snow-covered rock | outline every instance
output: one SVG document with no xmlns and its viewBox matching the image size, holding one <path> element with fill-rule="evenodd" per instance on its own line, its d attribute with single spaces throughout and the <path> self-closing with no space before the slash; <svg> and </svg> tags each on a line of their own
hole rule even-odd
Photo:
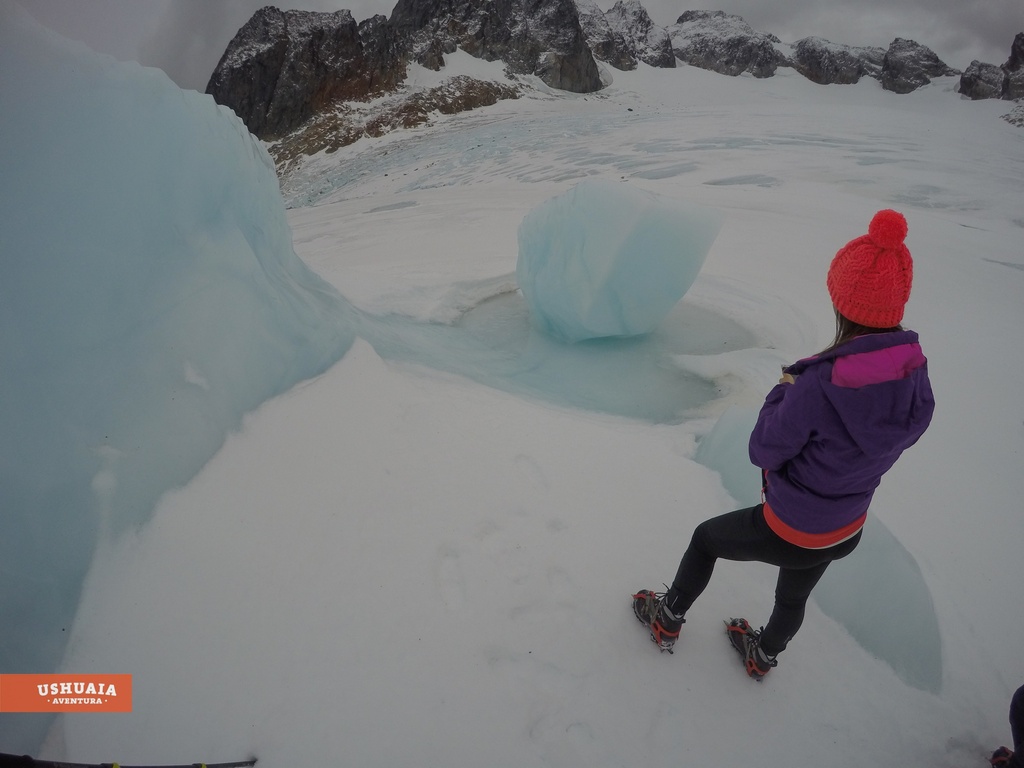
<svg viewBox="0 0 1024 768">
<path fill-rule="evenodd" d="M 1024 99 L 1024 31 L 1016 35 L 1011 47 L 1010 56 L 1002 68 L 1007 72 L 1008 78 L 1003 98 L 1013 100 Z"/>
<path fill-rule="evenodd" d="M 628 71 L 636 69 L 637 59 L 628 45 L 621 32 L 613 28 L 605 14 L 593 0 L 576 0 L 576 6 L 584 36 L 595 58 L 619 70 Z"/>
<path fill-rule="evenodd" d="M 447 54 L 459 49 L 488 61 L 502 60 L 510 72 L 522 75 L 536 75 L 549 87 L 580 93 L 596 91 L 602 87 L 599 71 L 584 36 L 575 4 L 570 0 L 513 1 L 505 3 L 493 3 L 480 0 L 399 0 L 388 22 L 397 33 L 408 56 L 428 68 L 437 61 L 436 56 L 424 58 L 424 49 Z"/>
<path fill-rule="evenodd" d="M 618 0 L 615 4 L 605 15 L 613 31 L 619 34 L 624 39 L 628 49 L 635 58 L 650 66 L 668 68 L 674 68 L 676 62 L 669 34 L 665 28 L 655 25 L 646 10 L 638 0 Z"/>
<path fill-rule="evenodd" d="M 996 65 L 981 62 L 977 60 L 973 60 L 966 70 L 962 73 L 958 89 L 961 94 L 973 100 L 996 98 L 1002 98 L 1008 79 L 1008 75 L 1004 69 Z"/>
<path fill-rule="evenodd" d="M 775 46 L 781 42 L 776 36 L 756 31 L 740 17 L 720 11 L 699 11 L 685 11 L 668 30 L 675 55 L 688 64 L 732 76 L 747 72 L 757 77 L 769 77 L 775 74 L 777 68 L 785 59 Z"/>
<path fill-rule="evenodd" d="M 975 100 L 992 98 L 1012 100 L 1024 99 L 1024 32 L 1015 35 L 1008 60 L 1001 66 L 985 63 L 975 60 L 961 76 L 958 89 L 961 94 Z"/>
<path fill-rule="evenodd" d="M 885 53 L 885 49 L 874 47 L 857 47 L 834 43 L 819 37 L 811 36 L 798 41 L 792 46 L 793 53 L 788 62 L 800 73 L 814 82 L 821 84 L 850 84 L 858 82 L 863 75 L 879 78 Z"/>
<path fill-rule="evenodd" d="M 900 38 L 896 38 L 890 45 L 883 59 L 881 81 L 884 88 L 897 93 L 908 93 L 930 82 L 931 78 L 958 75 L 960 72 L 946 65 L 931 49 L 914 41 Z"/>
<path fill-rule="evenodd" d="M 273 7 L 265 7 L 255 13 L 233 38 L 213 73 L 206 90 L 220 104 L 230 107 L 245 123 L 250 132 L 264 139 L 277 138 L 293 130 L 331 104 L 341 101 L 364 99 L 393 89 L 406 78 L 406 66 L 400 55 L 393 29 L 379 15 L 358 25 L 348 10 L 329 13 L 302 11 L 281 11 Z"/>
</svg>

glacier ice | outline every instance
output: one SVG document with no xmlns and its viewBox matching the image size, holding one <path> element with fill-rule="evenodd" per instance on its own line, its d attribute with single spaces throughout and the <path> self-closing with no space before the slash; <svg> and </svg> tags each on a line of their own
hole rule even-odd
<svg viewBox="0 0 1024 768">
<path fill-rule="evenodd" d="M 865 650 L 888 663 L 903 682 L 928 692 L 940 694 L 943 682 L 941 634 L 931 592 L 914 557 L 876 515 L 872 515 L 865 526 L 861 541 L 854 554 L 831 565 L 812 595 L 822 611 L 845 627 L 850 634 Z"/>
<path fill-rule="evenodd" d="M 757 411 L 732 405 L 717 418 L 711 431 L 700 440 L 695 456 L 697 462 L 717 472 L 726 491 L 744 508 L 760 503 L 761 481 L 758 469 L 752 466 L 749 459 L 747 446 L 757 418 Z"/>
<path fill-rule="evenodd" d="M 0 244 L 0 555 L 0 671 L 51 672 L 60 661 L 87 568 L 102 537 L 145 522 L 162 492 L 190 480 L 250 409 L 298 381 L 318 374 L 343 355 L 353 341 L 346 302 L 297 258 L 270 156 L 234 115 L 203 94 L 179 90 L 161 71 L 116 62 L 40 28 L 15 4 L 0 0 L 0 207 L 5 212 Z M 41 716 L 6 715 L 0 721 L 0 740 L 9 752 L 20 750 Z"/>
<path fill-rule="evenodd" d="M 517 280 L 535 325 L 554 337 L 570 343 L 595 338 L 636 336 L 651 332 L 692 285 L 721 226 L 720 217 L 712 211 L 620 183 L 588 180 L 537 206 L 525 216 L 518 230 Z"/>
<path fill-rule="evenodd" d="M 913 556 L 875 514 L 870 514 L 858 547 L 850 556 L 832 563 L 811 596 L 823 612 L 842 625 L 865 650 L 888 664 L 904 682 L 921 690 L 938 693 L 942 684 L 942 650 L 938 621 L 930 591 Z M 760 503 L 760 471 L 751 465 L 748 453 L 748 442 L 758 415 L 756 410 L 734 406 L 723 412 L 712 429 L 700 442 L 694 459 L 719 473 L 724 487 L 742 508 Z"/>
</svg>

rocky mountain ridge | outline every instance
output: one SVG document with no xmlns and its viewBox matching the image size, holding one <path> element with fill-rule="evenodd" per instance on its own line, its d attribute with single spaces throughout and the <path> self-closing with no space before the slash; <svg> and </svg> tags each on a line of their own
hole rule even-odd
<svg viewBox="0 0 1024 768">
<path fill-rule="evenodd" d="M 787 45 L 774 35 L 751 28 L 741 17 L 718 11 L 686 11 L 667 29 L 654 24 L 639 0 L 619 0 L 605 13 L 591 0 L 399 0 L 389 19 L 381 15 L 357 23 L 350 12 L 283 11 L 271 6 L 258 10 L 233 38 L 212 75 L 206 90 L 217 102 L 234 110 L 254 135 L 271 143 L 278 162 L 351 143 L 363 135 L 376 135 L 427 121 L 430 111 L 455 112 L 522 95 L 532 76 L 548 87 L 578 93 L 593 93 L 605 86 L 601 66 L 630 71 L 640 64 L 668 69 L 683 63 L 732 76 L 746 73 L 761 78 L 773 76 L 780 67 L 789 67 L 818 84 L 852 84 L 867 76 L 895 93 L 908 93 L 939 77 L 961 75 L 959 92 L 968 98 L 1024 99 L 1024 31 L 1015 37 L 1008 62 L 1000 66 L 975 61 L 962 73 L 946 65 L 929 47 L 897 37 L 888 49 L 842 45 L 812 36 Z M 502 83 L 455 77 L 428 93 L 409 93 L 405 85 L 411 63 L 440 72 L 447 56 L 460 49 L 475 57 L 502 64 L 509 81 Z M 372 115 L 359 107 L 373 100 L 378 104 Z"/>
<path fill-rule="evenodd" d="M 1015 36 L 1008 59 L 1001 67 L 974 60 L 963 74 L 960 82 L 960 92 L 973 99 L 995 98 L 1018 101 L 1024 98 L 1024 33 L 1020 33 Z"/>
</svg>

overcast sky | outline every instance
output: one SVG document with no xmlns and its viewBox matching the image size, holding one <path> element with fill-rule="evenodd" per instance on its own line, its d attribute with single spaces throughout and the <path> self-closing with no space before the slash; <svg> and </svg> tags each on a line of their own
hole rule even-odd
<svg viewBox="0 0 1024 768">
<path fill-rule="evenodd" d="M 1024 30 L 1024 0 L 723 0 L 722 5 L 692 5 L 683 0 L 640 0 L 656 24 L 668 27 L 683 11 L 695 9 L 720 10 L 741 16 L 755 29 L 777 35 L 785 43 L 815 34 L 837 43 L 886 47 L 897 37 L 909 38 L 931 48 L 947 65 L 963 71 L 974 59 L 997 65 L 1006 62 L 1014 36 Z M 262 6 L 272 4 L 285 10 L 295 8 L 323 11 L 350 10 L 358 22 L 378 13 L 389 17 L 396 0 L 305 0 L 301 2 L 254 0 L 16 0 L 46 26 L 114 57 L 164 69 L 181 87 L 203 91 L 219 59 L 235 32 Z M 598 6 L 607 11 L 615 0 L 598 0 Z"/>
</svg>

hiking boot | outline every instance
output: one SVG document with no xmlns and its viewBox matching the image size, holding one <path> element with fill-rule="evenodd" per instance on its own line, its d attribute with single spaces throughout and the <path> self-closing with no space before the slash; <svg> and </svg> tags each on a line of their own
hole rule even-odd
<svg viewBox="0 0 1024 768">
<path fill-rule="evenodd" d="M 748 675 L 759 683 L 769 671 L 777 665 L 776 658 L 768 656 L 760 649 L 760 640 L 761 630 L 753 630 L 744 618 L 735 618 L 726 623 L 727 634 L 733 647 L 739 652 Z"/>
<path fill-rule="evenodd" d="M 1013 756 L 1013 751 L 1004 746 L 1002 746 L 995 750 L 989 760 L 991 765 L 997 768 L 1008 765 L 1010 760 Z"/>
<path fill-rule="evenodd" d="M 673 652 L 673 647 L 679 636 L 681 626 L 685 621 L 684 617 L 674 615 L 665 604 L 665 593 L 658 593 L 648 590 L 641 590 L 633 595 L 633 609 L 636 616 L 641 623 L 649 629 L 651 638 L 661 651 Z"/>
</svg>

